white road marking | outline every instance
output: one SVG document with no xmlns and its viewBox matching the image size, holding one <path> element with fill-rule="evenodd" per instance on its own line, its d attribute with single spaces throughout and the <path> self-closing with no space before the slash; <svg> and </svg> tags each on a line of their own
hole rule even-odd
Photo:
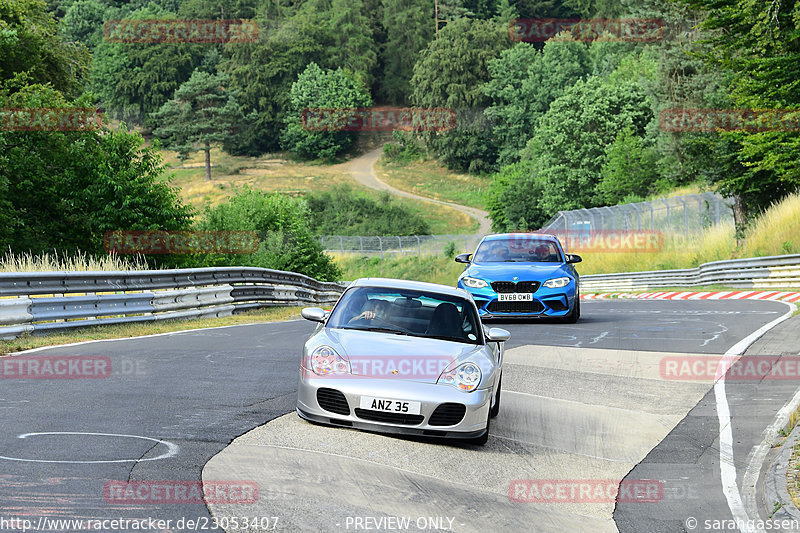
<svg viewBox="0 0 800 533">
<path fill-rule="evenodd" d="M 167 451 L 156 457 L 143 459 L 139 458 L 133 459 L 105 460 L 83 461 L 51 460 L 29 459 L 0 456 L 0 459 L 22 462 L 49 463 L 76 464 L 90 464 L 113 463 L 137 462 L 152 461 L 164 459 L 175 456 L 178 452 L 179 448 L 176 444 L 166 441 L 149 437 L 134 435 L 105 433 L 85 432 L 35 432 L 18 435 L 18 438 L 23 439 L 44 435 L 78 435 L 101 436 L 129 438 L 133 438 L 146 440 L 161 444 L 167 447 Z"/>
<path fill-rule="evenodd" d="M 787 313 L 763 326 L 738 342 L 728 350 L 720 361 L 717 370 L 717 375 L 721 375 L 720 379 L 714 383 L 714 390 L 720 430 L 720 447 L 719 451 L 721 479 L 722 487 L 730 510 L 740 529 L 743 533 L 764 533 L 763 529 L 755 529 L 750 521 L 740 493 L 736 479 L 736 469 L 733 457 L 733 442 L 730 412 L 725 389 L 725 373 L 737 357 L 743 354 L 750 345 L 772 328 L 791 317 L 796 309 L 795 305 L 784 302 L 790 309 Z M 744 483 L 745 490 L 755 489 L 755 484 L 749 485 Z M 752 465 L 758 454 L 756 453 L 750 463 Z"/>
</svg>

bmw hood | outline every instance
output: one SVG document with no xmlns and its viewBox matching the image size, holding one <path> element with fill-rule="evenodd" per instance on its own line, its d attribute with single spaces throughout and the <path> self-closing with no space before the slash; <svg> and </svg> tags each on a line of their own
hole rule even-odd
<svg viewBox="0 0 800 533">
<path fill-rule="evenodd" d="M 472 360 L 484 369 L 487 362 L 483 346 L 442 340 L 377 332 L 325 328 L 314 336 L 308 346 L 309 353 L 319 345 L 328 344 L 351 363 L 352 374 L 366 377 L 404 379 L 435 384 L 442 371 L 448 368 L 453 368 L 462 362 Z"/>
<path fill-rule="evenodd" d="M 482 264 L 472 263 L 465 271 L 461 277 L 468 276 L 483 279 L 488 281 L 505 280 L 511 280 L 515 276 L 524 281 L 534 280 L 541 281 L 555 277 L 568 276 L 573 277 L 571 273 L 560 263 L 486 263 Z"/>
</svg>

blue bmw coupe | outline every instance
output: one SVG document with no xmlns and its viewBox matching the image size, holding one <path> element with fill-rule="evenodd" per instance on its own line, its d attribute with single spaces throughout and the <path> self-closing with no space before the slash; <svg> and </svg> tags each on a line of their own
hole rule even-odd
<svg viewBox="0 0 800 533">
<path fill-rule="evenodd" d="M 573 264 L 582 261 L 579 255 L 564 253 L 557 236 L 535 233 L 510 233 L 489 235 L 483 238 L 476 249 L 475 254 L 461 254 L 454 260 L 468 265 L 459 277 L 457 286 L 472 293 L 482 319 L 527 318 L 561 318 L 568 323 L 575 323 L 580 316 L 579 277 Z"/>
</svg>

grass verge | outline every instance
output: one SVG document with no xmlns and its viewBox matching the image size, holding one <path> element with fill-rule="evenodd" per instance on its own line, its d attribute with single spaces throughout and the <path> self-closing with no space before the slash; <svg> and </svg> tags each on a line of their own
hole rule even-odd
<svg viewBox="0 0 800 533">
<path fill-rule="evenodd" d="M 380 180 L 398 189 L 418 195 L 451 202 L 481 209 L 485 209 L 491 183 L 491 178 L 450 172 L 447 168 L 442 166 L 435 161 L 416 161 L 405 164 L 397 164 L 385 161 L 382 157 L 374 167 Z"/>
<path fill-rule="evenodd" d="M 232 156 L 223 152 L 218 147 L 211 150 L 212 172 L 211 181 L 205 181 L 203 152 L 198 152 L 182 163 L 175 152 L 162 151 L 166 162 L 172 167 L 164 176 L 173 175 L 170 184 L 180 190 L 179 194 L 183 201 L 199 210 L 218 205 L 245 185 L 260 190 L 293 195 L 330 190 L 339 185 L 348 185 L 352 188 L 375 200 L 380 198 L 381 192 L 364 188 L 352 178 L 345 163 L 328 165 L 317 162 L 298 162 L 287 159 L 284 154 L 270 154 L 259 157 L 248 157 Z M 424 218 L 428 223 L 433 234 L 469 234 L 477 231 L 479 223 L 470 217 L 452 208 L 406 198 L 393 197 L 392 200 Z"/>
<path fill-rule="evenodd" d="M 274 307 L 255 310 L 220 318 L 166 320 L 168 321 L 104 326 L 88 327 L 73 331 L 43 336 L 32 336 L 28 335 L 9 341 L 0 341 L 0 354 L 6 354 L 40 347 L 60 345 L 86 341 L 125 338 L 196 329 L 245 324 L 274 322 L 300 318 L 300 307 Z"/>
</svg>

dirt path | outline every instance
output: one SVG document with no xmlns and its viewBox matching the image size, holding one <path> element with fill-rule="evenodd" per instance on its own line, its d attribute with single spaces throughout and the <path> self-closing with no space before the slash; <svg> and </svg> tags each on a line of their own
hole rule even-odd
<svg viewBox="0 0 800 533">
<path fill-rule="evenodd" d="M 348 162 L 347 169 L 356 181 L 365 186 L 376 190 L 387 191 L 394 195 L 447 206 L 466 214 L 479 222 L 478 234 L 483 235 L 491 232 L 491 222 L 486 211 L 454 203 L 421 196 L 397 189 L 378 179 L 374 167 L 384 148 L 380 147 Z"/>
</svg>

